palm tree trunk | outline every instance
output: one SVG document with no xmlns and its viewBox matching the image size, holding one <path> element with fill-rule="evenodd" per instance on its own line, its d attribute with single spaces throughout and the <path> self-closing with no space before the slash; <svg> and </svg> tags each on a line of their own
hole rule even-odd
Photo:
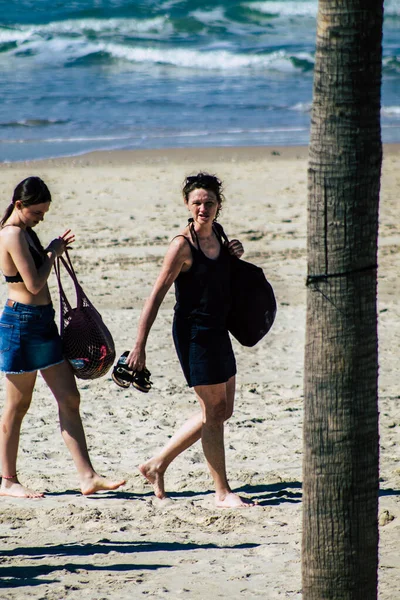
<svg viewBox="0 0 400 600">
<path fill-rule="evenodd" d="M 378 214 L 381 164 L 380 106 L 383 0 L 320 0 L 319 4 L 309 165 L 307 314 L 304 388 L 305 396 L 303 486 L 303 600 L 371 600 L 377 597 L 378 532 L 377 525 L 378 491 L 378 424 L 377 391 L 378 364 L 376 307 Z"/>
</svg>

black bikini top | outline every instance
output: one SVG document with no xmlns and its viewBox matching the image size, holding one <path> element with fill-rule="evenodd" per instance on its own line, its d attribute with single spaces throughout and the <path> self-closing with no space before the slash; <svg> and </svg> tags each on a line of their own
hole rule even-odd
<svg viewBox="0 0 400 600">
<path fill-rule="evenodd" d="M 28 247 L 36 267 L 38 269 L 44 264 L 45 258 L 41 252 L 40 252 L 33 246 L 29 243 Z M 17 274 L 13 276 L 4 275 L 5 281 L 8 283 L 18 283 L 23 282 L 23 278 L 18 271 Z"/>
</svg>

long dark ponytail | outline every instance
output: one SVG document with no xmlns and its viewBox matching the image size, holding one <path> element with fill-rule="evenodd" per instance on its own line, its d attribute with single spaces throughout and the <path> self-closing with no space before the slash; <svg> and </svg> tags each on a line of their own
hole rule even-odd
<svg viewBox="0 0 400 600">
<path fill-rule="evenodd" d="M 6 222 L 10 217 L 14 209 L 16 201 L 18 200 L 22 203 L 23 207 L 44 203 L 51 202 L 51 195 L 47 186 L 42 179 L 36 176 L 30 176 L 19 183 L 14 190 L 12 200 L 0 221 L 0 227 L 3 227 Z M 30 236 L 36 245 L 43 249 L 37 235 L 31 228 L 27 228 L 27 232 Z"/>
</svg>

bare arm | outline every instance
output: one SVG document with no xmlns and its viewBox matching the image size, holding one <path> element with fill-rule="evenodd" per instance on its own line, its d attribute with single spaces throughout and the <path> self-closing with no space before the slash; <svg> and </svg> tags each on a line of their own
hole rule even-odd
<svg viewBox="0 0 400 600">
<path fill-rule="evenodd" d="M 21 276 L 28 292 L 34 295 L 38 294 L 46 284 L 53 265 L 57 256 L 61 256 L 69 244 L 73 242 L 75 237 L 70 230 L 66 230 L 59 238 L 55 238 L 49 245 L 45 252 L 47 256 L 42 266 L 37 270 L 29 248 L 25 233 L 18 227 L 11 227 L 5 239 L 6 243 L 6 249 L 10 256 L 17 270 Z"/>
<path fill-rule="evenodd" d="M 184 266 L 189 264 L 191 259 L 191 253 L 187 242 L 182 238 L 176 238 L 171 243 L 165 256 L 161 270 L 157 278 L 150 295 L 146 301 L 140 317 L 135 345 L 129 354 L 127 360 L 127 365 L 134 370 L 142 370 L 145 366 L 146 361 L 145 348 L 148 336 L 165 296 Z"/>
</svg>

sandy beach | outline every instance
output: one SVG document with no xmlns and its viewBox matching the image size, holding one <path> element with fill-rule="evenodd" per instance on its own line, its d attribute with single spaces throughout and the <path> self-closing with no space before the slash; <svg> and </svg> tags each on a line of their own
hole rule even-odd
<svg viewBox="0 0 400 600">
<path fill-rule="evenodd" d="M 82 414 L 93 464 L 100 474 L 127 479 L 124 489 L 85 498 L 78 492 L 76 472 L 58 429 L 56 404 L 40 376 L 30 411 L 23 422 L 18 470 L 22 483 L 47 493 L 44 499 L 30 500 L 0 498 L 0 599 L 66 600 L 172 599 L 203 600 L 207 598 L 301 599 L 301 558 L 303 361 L 306 285 L 307 147 L 263 147 L 170 150 L 99 152 L 66 159 L 0 164 L 2 212 L 9 203 L 15 185 L 28 175 L 40 175 L 53 194 L 52 208 L 36 231 L 45 245 L 69 226 L 77 233 L 72 261 L 84 288 L 113 334 L 118 356 L 132 345 L 141 308 L 153 284 L 170 239 L 182 229 L 188 216 L 179 192 L 184 176 L 203 170 L 215 173 L 224 181 L 226 200 L 220 219 L 228 235 L 240 238 L 245 248 L 244 258 L 261 266 L 274 287 L 279 307 L 273 330 L 254 349 L 244 348 L 233 342 L 238 366 L 236 410 L 226 427 L 227 468 L 231 486 L 245 496 L 258 501 L 258 507 L 248 510 L 217 510 L 213 503 L 213 488 L 199 443 L 173 462 L 165 477 L 169 500 L 158 501 L 136 467 L 165 443 L 176 427 L 197 410 L 193 392 L 187 388 L 173 346 L 171 331 L 174 290 L 170 290 L 148 339 L 147 360 L 154 385 L 149 395 L 116 387 L 109 373 L 99 380 L 78 382 L 82 397 Z M 399 392 L 400 288 L 400 145 L 384 147 L 380 218 L 379 266 L 380 412 L 381 458 L 379 600 L 396 600 L 400 589 L 400 420 Z M 50 281 L 54 304 L 58 311 L 58 292 L 53 274 Z M 3 282 L 1 304 L 7 298 Z M 2 385 L 0 405 L 4 406 L 4 389 Z"/>
</svg>

